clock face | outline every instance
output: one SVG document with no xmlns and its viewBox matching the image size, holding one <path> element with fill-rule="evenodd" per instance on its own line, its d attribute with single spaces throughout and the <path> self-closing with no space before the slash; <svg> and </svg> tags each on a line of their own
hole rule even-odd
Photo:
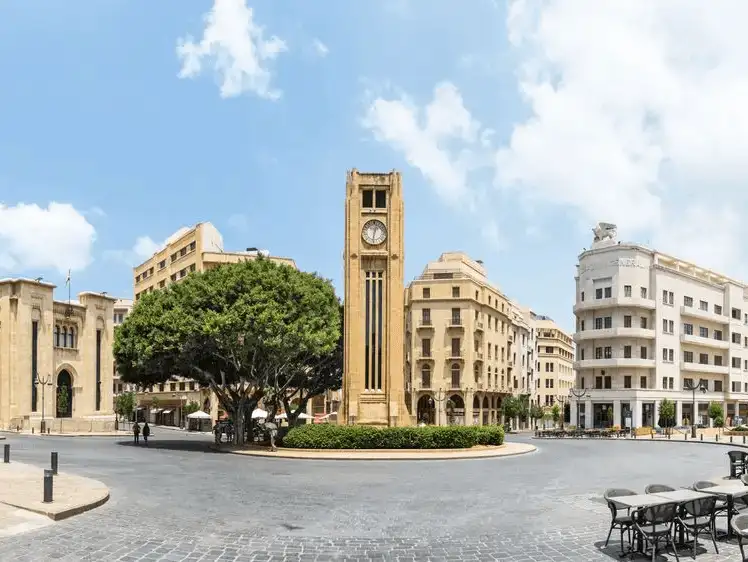
<svg viewBox="0 0 748 562">
<path fill-rule="evenodd" d="M 382 244 L 386 240 L 387 234 L 386 226 L 380 220 L 368 220 L 363 227 L 362 235 L 363 239 L 369 244 L 374 245 Z"/>
</svg>

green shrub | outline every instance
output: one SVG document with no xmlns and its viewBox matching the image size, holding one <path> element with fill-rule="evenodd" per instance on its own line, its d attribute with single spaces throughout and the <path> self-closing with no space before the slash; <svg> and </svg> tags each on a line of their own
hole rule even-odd
<svg viewBox="0 0 748 562">
<path fill-rule="evenodd" d="M 283 446 L 291 448 L 318 449 L 429 449 L 468 448 L 478 445 L 501 445 L 504 440 L 504 429 L 500 426 L 456 426 L 440 427 L 436 426 L 379 428 L 360 425 L 347 426 L 331 424 L 308 424 L 293 429 L 284 437 Z"/>
</svg>

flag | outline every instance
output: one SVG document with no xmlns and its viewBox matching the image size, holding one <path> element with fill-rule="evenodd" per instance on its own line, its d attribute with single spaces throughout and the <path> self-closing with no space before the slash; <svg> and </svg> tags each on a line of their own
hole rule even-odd
<svg viewBox="0 0 748 562">
<path fill-rule="evenodd" d="M 69 286 L 71 281 L 71 277 L 70 273 L 71 271 L 69 268 L 68 273 L 65 282 L 66 286 Z"/>
</svg>

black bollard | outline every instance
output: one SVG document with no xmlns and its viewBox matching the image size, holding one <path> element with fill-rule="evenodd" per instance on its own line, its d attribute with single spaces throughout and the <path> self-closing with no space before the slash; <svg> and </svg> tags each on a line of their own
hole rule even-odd
<svg viewBox="0 0 748 562">
<path fill-rule="evenodd" d="M 58 473 L 58 453 L 56 452 L 51 452 L 51 468 L 53 475 L 57 475 Z"/>
<path fill-rule="evenodd" d="M 34 428 L 32 425 L 31 429 L 31 433 L 34 434 Z"/>
<path fill-rule="evenodd" d="M 733 437 L 734 436 L 730 435 L 730 442 L 732 445 L 733 441 Z"/>
<path fill-rule="evenodd" d="M 703 441 L 703 434 L 704 433 L 700 434 L 700 440 Z"/>
<path fill-rule="evenodd" d="M 10 462 L 10 445 L 5 443 L 4 448 L 4 463 L 6 463 L 6 464 Z"/>
<path fill-rule="evenodd" d="M 717 433 L 715 436 L 715 442 L 718 442 L 719 440 L 719 436 Z"/>
<path fill-rule="evenodd" d="M 44 469 L 43 494 L 43 503 L 51 503 L 53 500 L 53 472 L 49 469 Z"/>
</svg>

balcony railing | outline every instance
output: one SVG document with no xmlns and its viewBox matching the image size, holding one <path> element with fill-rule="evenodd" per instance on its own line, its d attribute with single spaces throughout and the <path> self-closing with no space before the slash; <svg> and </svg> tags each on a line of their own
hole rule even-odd
<svg viewBox="0 0 748 562">
<path fill-rule="evenodd" d="M 462 322 L 460 317 L 452 317 L 449 321 L 449 327 L 462 328 Z"/>
<path fill-rule="evenodd" d="M 484 330 L 484 326 L 483 322 L 476 322 L 476 330 L 482 331 Z"/>
<path fill-rule="evenodd" d="M 463 356 L 463 351 L 462 349 L 458 349 L 452 348 L 448 353 L 448 357 L 451 359 L 461 359 Z"/>
<path fill-rule="evenodd" d="M 431 319 L 429 318 L 421 318 L 418 323 L 417 327 L 420 329 L 433 329 L 433 324 Z"/>
<path fill-rule="evenodd" d="M 430 359 L 434 356 L 433 355 L 431 350 L 425 350 L 421 349 L 423 350 L 418 350 L 417 355 L 417 359 L 424 360 Z"/>
<path fill-rule="evenodd" d="M 475 356 L 476 354 L 476 359 L 482 361 L 484 358 L 484 353 L 481 351 L 476 351 Z"/>
</svg>

